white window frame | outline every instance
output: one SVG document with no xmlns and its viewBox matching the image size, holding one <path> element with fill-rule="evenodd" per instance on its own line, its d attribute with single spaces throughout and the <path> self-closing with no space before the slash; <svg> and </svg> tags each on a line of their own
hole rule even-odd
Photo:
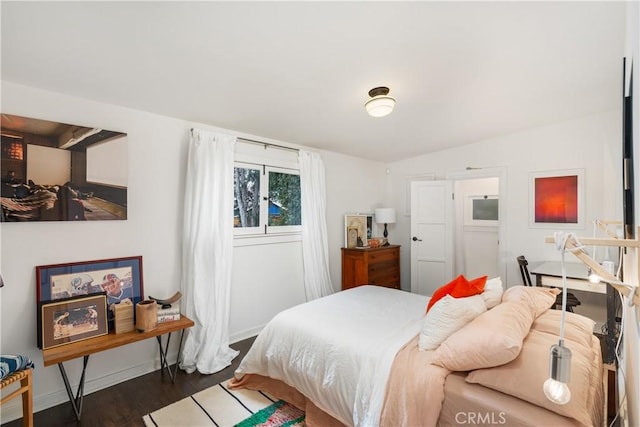
<svg viewBox="0 0 640 427">
<path fill-rule="evenodd" d="M 465 201 L 464 212 L 464 226 L 471 226 L 498 227 L 499 223 L 499 218 L 495 220 L 481 220 L 473 218 L 473 204 L 474 200 L 484 200 L 488 199 L 495 200 L 499 200 L 499 195 L 472 195 L 467 197 Z"/>
<path fill-rule="evenodd" d="M 295 175 L 299 175 L 299 169 L 271 166 L 253 163 L 236 161 L 233 168 L 243 168 L 259 170 L 261 176 L 259 193 L 260 201 L 259 226 L 255 227 L 234 227 L 234 238 L 255 238 L 268 237 L 276 235 L 282 236 L 285 235 L 300 235 L 302 230 L 301 225 L 281 226 L 268 226 L 269 205 L 268 201 L 269 185 L 269 172 L 285 173 Z"/>
</svg>

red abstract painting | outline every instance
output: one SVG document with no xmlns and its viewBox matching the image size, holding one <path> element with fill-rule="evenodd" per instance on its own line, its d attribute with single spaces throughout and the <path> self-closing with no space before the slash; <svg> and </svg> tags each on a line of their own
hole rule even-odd
<svg viewBox="0 0 640 427">
<path fill-rule="evenodd" d="M 574 224 L 578 223 L 578 175 L 571 175 L 569 176 L 560 176 L 539 178 L 535 178 L 534 186 L 535 206 L 535 223 L 553 223 Z"/>
</svg>

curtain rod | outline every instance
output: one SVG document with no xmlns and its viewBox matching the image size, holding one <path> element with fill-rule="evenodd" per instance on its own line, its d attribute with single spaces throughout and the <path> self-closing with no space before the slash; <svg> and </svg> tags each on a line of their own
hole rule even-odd
<svg viewBox="0 0 640 427">
<path fill-rule="evenodd" d="M 268 146 L 269 146 L 280 149 L 292 151 L 299 152 L 300 150 L 296 148 L 288 147 L 276 144 L 245 138 L 241 137 L 237 137 L 237 140 L 240 140 L 244 142 L 262 145 L 266 148 Z M 194 128 L 189 129 L 193 135 Z"/>
<path fill-rule="evenodd" d="M 284 146 L 276 144 L 259 141 L 246 138 L 238 137 L 237 139 L 240 141 L 251 143 L 255 144 L 262 145 L 266 148 L 268 146 L 274 147 L 274 148 L 299 152 L 299 149 Z"/>
</svg>

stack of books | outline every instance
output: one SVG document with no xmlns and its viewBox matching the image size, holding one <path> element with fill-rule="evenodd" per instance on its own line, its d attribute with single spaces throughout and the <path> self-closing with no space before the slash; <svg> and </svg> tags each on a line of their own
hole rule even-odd
<svg viewBox="0 0 640 427">
<path fill-rule="evenodd" d="M 179 301 L 166 308 L 162 308 L 159 305 L 157 312 L 157 323 L 159 324 L 172 321 L 180 320 L 180 310 Z"/>
</svg>

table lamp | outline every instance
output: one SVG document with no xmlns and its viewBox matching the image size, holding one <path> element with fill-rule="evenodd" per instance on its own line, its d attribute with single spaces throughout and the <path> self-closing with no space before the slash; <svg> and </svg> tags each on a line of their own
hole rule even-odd
<svg viewBox="0 0 640 427">
<path fill-rule="evenodd" d="M 376 222 L 384 224 L 384 230 L 383 235 L 386 239 L 388 237 L 387 224 L 392 224 L 396 222 L 396 214 L 394 208 L 377 208 L 374 213 Z"/>
</svg>

